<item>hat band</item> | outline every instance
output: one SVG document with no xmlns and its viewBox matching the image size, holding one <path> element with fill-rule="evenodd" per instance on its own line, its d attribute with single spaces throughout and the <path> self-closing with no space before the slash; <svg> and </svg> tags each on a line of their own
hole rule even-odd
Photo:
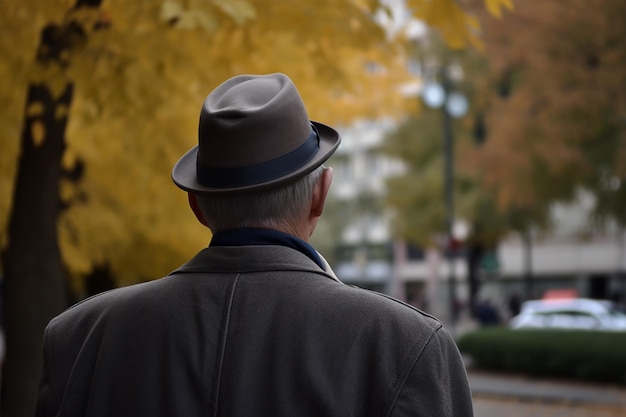
<svg viewBox="0 0 626 417">
<path fill-rule="evenodd" d="M 204 165 L 198 158 L 196 162 L 197 178 L 199 183 L 205 187 L 222 188 L 232 188 L 255 185 L 273 180 L 289 174 L 303 166 L 314 157 L 319 148 L 319 137 L 316 127 L 312 125 L 312 132 L 304 143 L 292 151 L 277 158 L 265 162 L 243 167 L 219 168 L 212 168 Z"/>
</svg>

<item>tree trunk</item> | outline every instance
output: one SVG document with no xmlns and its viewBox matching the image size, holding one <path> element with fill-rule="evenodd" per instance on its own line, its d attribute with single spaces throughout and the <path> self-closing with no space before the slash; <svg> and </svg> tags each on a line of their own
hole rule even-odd
<svg viewBox="0 0 626 417">
<path fill-rule="evenodd" d="M 11 213 L 8 225 L 8 243 L 2 254 L 3 278 L 3 312 L 6 341 L 6 353 L 2 381 L 2 417 L 31 417 L 34 413 L 43 357 L 43 331 L 48 321 L 66 307 L 66 288 L 58 240 L 57 225 L 61 207 L 59 184 L 62 173 L 61 162 L 66 145 L 65 134 L 74 85 L 68 80 L 60 90 L 53 90 L 44 82 L 30 84 L 28 89 Z M 63 24 L 49 24 L 42 31 L 35 64 L 42 67 L 57 66 L 63 69 L 68 68 L 72 49 L 85 38 L 86 30 L 69 15 Z M 99 5 L 100 0 L 78 0 L 76 5 L 70 12 L 84 6 L 94 7 Z"/>
<path fill-rule="evenodd" d="M 43 106 L 43 113 L 34 117 L 26 116 L 21 137 L 21 150 L 9 227 L 9 242 L 3 255 L 4 275 L 4 310 L 7 351 L 3 379 L 3 417 L 32 415 L 42 363 L 42 340 L 43 330 L 48 321 L 66 306 L 64 284 L 57 232 L 57 221 L 60 210 L 59 187 L 61 160 L 65 147 L 64 132 L 68 117 L 55 118 L 59 106 L 69 106 L 72 95 L 72 86 L 68 83 L 61 97 L 55 100 L 46 85 L 34 84 L 29 87 L 27 103 L 27 109 L 36 103 Z"/>
</svg>

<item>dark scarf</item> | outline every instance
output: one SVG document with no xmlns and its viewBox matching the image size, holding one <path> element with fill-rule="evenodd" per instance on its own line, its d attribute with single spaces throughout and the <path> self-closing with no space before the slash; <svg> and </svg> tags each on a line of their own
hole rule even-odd
<svg viewBox="0 0 626 417">
<path fill-rule="evenodd" d="M 292 235 L 275 230 L 254 228 L 242 228 L 240 229 L 233 229 L 221 231 L 214 234 L 209 246 L 235 246 L 258 245 L 279 245 L 289 247 L 297 250 L 306 255 L 325 271 L 324 263 L 314 248 L 306 242 Z"/>
</svg>

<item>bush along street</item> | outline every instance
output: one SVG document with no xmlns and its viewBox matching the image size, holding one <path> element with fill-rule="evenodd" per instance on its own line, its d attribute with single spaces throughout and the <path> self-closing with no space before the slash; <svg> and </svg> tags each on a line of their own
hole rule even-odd
<svg viewBox="0 0 626 417">
<path fill-rule="evenodd" d="M 502 327 L 492 327 L 469 332 L 461 336 L 457 342 L 462 353 L 469 358 L 474 368 L 493 371 L 522 373 L 535 376 L 563 378 L 620 384 L 626 386 L 626 332 L 607 332 L 572 330 L 546 330 L 542 329 L 514 330 Z"/>
</svg>

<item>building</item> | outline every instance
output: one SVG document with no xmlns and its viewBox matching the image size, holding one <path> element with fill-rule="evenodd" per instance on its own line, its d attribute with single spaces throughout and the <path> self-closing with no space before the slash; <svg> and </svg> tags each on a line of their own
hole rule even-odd
<svg viewBox="0 0 626 417">
<path fill-rule="evenodd" d="M 382 155 L 378 151 L 384 138 L 385 132 L 394 126 L 391 121 L 376 122 L 360 121 L 348 129 L 341 129 L 342 144 L 328 163 L 334 170 L 333 184 L 328 199 L 328 206 L 320 224 L 323 238 L 315 245 L 322 248 L 338 276 L 345 282 L 384 292 L 389 292 L 390 277 L 393 273 L 392 262 L 392 252 L 389 222 L 391 214 L 384 206 L 385 179 L 390 175 L 399 173 L 402 169 L 402 164 Z"/>
</svg>

